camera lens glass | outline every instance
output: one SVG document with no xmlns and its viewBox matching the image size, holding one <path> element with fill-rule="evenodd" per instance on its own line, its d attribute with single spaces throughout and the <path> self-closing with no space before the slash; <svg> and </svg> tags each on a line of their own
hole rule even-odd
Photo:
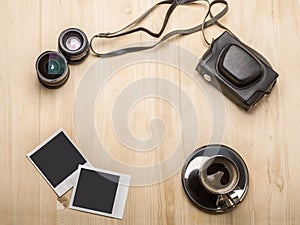
<svg viewBox="0 0 300 225">
<path fill-rule="evenodd" d="M 82 45 L 81 41 L 78 37 L 74 36 L 71 36 L 67 38 L 66 41 L 66 46 L 69 50 L 73 51 L 78 50 L 81 46 Z"/>
<path fill-rule="evenodd" d="M 58 48 L 59 50 L 65 57 L 70 64 L 76 64 L 82 62 L 89 54 L 90 50 L 89 43 L 87 37 L 84 32 L 79 29 L 75 28 L 71 28 L 64 30 L 60 35 L 58 41 Z"/>
<path fill-rule="evenodd" d="M 67 61 L 62 54 L 52 51 L 48 51 L 43 53 L 38 57 L 38 58 L 36 62 L 36 69 L 39 81 L 45 86 L 49 88 L 56 88 L 62 86 L 67 80 L 69 76 L 69 69 L 67 63 Z"/>
<path fill-rule="evenodd" d="M 42 60 L 41 58 L 41 63 L 39 66 L 40 71 L 42 72 L 47 79 L 55 79 L 59 77 L 64 73 L 66 66 L 64 62 L 63 58 L 58 55 L 53 53 L 49 53 L 49 54 L 43 56 Z"/>
</svg>

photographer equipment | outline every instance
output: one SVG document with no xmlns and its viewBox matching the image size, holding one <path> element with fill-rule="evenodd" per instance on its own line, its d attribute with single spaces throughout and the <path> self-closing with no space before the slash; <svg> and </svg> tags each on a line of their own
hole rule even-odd
<svg viewBox="0 0 300 225">
<path fill-rule="evenodd" d="M 58 41 L 58 48 L 61 53 L 66 57 L 67 61 L 71 64 L 76 64 L 80 63 L 85 60 L 88 56 L 90 51 L 89 44 L 87 37 L 84 32 L 79 29 L 75 28 L 70 28 L 63 31 L 62 32 L 59 36 Z"/>
<path fill-rule="evenodd" d="M 65 84 L 69 77 L 69 72 L 68 63 L 73 64 L 77 64 L 83 61 L 88 57 L 90 50 L 89 43 L 87 38 L 84 32 L 76 28 L 70 28 L 65 30 L 59 35 L 58 42 L 58 48 L 60 53 L 53 51 L 47 51 L 41 54 L 38 58 L 36 62 L 36 69 L 38 78 L 42 85 L 48 88 L 59 88 Z"/>
<path fill-rule="evenodd" d="M 205 80 L 209 82 L 235 103 L 247 111 L 252 107 L 266 94 L 270 94 L 271 90 L 275 84 L 278 75 L 267 61 L 267 60 L 254 50 L 244 44 L 229 32 L 225 31 L 222 35 L 212 42 L 209 49 L 201 58 L 196 70 L 203 76 Z"/>
<path fill-rule="evenodd" d="M 104 58 L 127 54 L 134 52 L 148 50 L 153 48 L 157 46 L 167 40 L 175 36 L 182 35 L 188 35 L 196 32 L 201 31 L 205 40 L 206 40 L 204 33 L 204 28 L 208 27 L 215 24 L 222 28 L 228 30 L 217 21 L 222 18 L 228 11 L 228 3 L 224 0 L 215 0 L 210 3 L 208 0 L 166 0 L 158 3 L 152 7 L 135 20 L 120 30 L 115 32 L 100 33 L 93 36 L 90 42 L 90 46 L 91 50 L 96 56 Z M 158 42 L 151 46 L 142 46 L 132 47 L 121 49 L 106 53 L 99 53 L 93 48 L 93 43 L 96 38 L 104 38 L 108 39 L 115 38 L 138 32 L 143 32 L 153 37 L 158 38 L 161 36 L 165 29 L 171 15 L 176 8 L 181 5 L 188 5 L 193 4 L 203 2 L 208 5 L 208 10 L 202 24 L 196 26 L 192 28 L 188 29 L 175 30 L 168 33 L 161 38 Z M 143 27 L 139 27 L 128 30 L 130 28 L 138 24 L 156 8 L 159 6 L 165 4 L 169 4 L 170 6 L 168 10 L 164 19 L 163 24 L 159 32 L 155 33 Z M 211 9 L 215 4 L 221 4 L 225 6 L 217 15 L 212 15 Z M 209 15 L 211 18 L 206 21 Z"/>
<path fill-rule="evenodd" d="M 239 204 L 244 198 L 247 192 L 249 180 L 247 167 L 245 163 L 238 153 L 226 146 L 222 145 L 208 145 L 198 149 L 189 156 L 184 165 L 182 171 L 182 184 L 187 195 L 192 202 L 203 211 L 211 213 L 223 213 L 231 210 Z"/>
<path fill-rule="evenodd" d="M 276 82 L 278 75 L 264 57 L 257 52 L 240 41 L 225 27 L 218 22 L 228 11 L 228 3 L 224 0 L 215 0 L 210 3 L 208 0 L 167 0 L 158 3 L 148 10 L 134 21 L 120 30 L 115 32 L 101 33 L 93 36 L 90 42 L 91 51 L 98 57 L 111 57 L 139 51 L 148 50 L 153 48 L 167 40 L 175 36 L 184 35 L 188 35 L 202 30 L 203 40 L 210 46 L 208 50 L 201 59 L 199 64 L 196 69 L 203 77 L 226 96 L 239 106 L 247 111 L 251 108 L 266 94 L 270 94 L 272 88 Z M 115 38 L 137 32 L 144 32 L 158 39 L 162 34 L 172 13 L 177 6 L 193 4 L 203 2 L 208 3 L 208 10 L 201 25 L 188 29 L 175 30 L 166 34 L 157 42 L 153 45 L 149 46 L 138 46 L 121 49 L 106 53 L 99 53 L 94 49 L 93 45 L 95 38 Z M 162 27 L 158 33 L 153 32 L 143 27 L 131 28 L 139 23 L 157 7 L 168 3 L 170 6 L 166 14 Z M 211 43 L 205 38 L 204 29 L 214 24 L 218 25 L 221 28 L 226 30 L 223 34 Z M 213 15 L 211 11 L 212 7 L 217 4 L 221 4 L 225 6 L 218 14 Z"/>
<path fill-rule="evenodd" d="M 64 56 L 60 53 L 53 51 L 46 51 L 39 56 L 36 62 L 36 70 L 38 78 L 41 84 L 48 88 L 58 88 L 64 85 L 68 79 L 69 77 L 69 70 L 68 66 L 67 61 Z"/>
</svg>

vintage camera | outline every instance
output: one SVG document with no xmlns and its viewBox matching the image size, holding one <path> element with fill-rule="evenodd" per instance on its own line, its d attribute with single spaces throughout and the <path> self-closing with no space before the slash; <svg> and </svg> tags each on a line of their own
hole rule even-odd
<svg viewBox="0 0 300 225">
<path fill-rule="evenodd" d="M 243 43 L 233 35 L 226 30 L 222 35 L 212 42 L 211 46 L 201 59 L 196 69 L 203 77 L 207 81 L 209 82 L 235 103 L 247 111 L 253 107 L 266 94 L 270 94 L 278 76 L 266 59 L 253 49 Z"/>
</svg>

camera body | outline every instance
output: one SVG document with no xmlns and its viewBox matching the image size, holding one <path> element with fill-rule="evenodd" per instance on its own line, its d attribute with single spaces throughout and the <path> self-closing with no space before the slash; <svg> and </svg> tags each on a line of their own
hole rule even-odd
<svg viewBox="0 0 300 225">
<path fill-rule="evenodd" d="M 229 32 L 225 31 L 223 34 L 213 41 L 210 47 L 200 60 L 199 64 L 197 66 L 196 70 L 202 75 L 205 80 L 209 82 L 226 96 L 239 106 L 247 111 L 253 107 L 265 94 L 270 94 L 273 87 L 276 82 L 278 75 L 272 68 L 266 59 L 253 49 L 243 43 Z"/>
</svg>

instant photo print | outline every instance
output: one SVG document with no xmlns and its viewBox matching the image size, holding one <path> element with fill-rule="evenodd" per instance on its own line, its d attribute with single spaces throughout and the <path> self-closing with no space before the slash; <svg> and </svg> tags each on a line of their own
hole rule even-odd
<svg viewBox="0 0 300 225">
<path fill-rule="evenodd" d="M 92 166 L 89 162 L 77 148 L 64 131 L 61 129 L 56 132 L 50 137 L 38 146 L 31 152 L 26 155 L 27 157 L 56 193 L 59 196 L 61 196 L 74 186 L 76 180 L 77 170 L 79 165 Z"/>
<path fill-rule="evenodd" d="M 128 175 L 123 174 L 104 170 L 100 169 L 96 169 L 80 165 L 76 184 L 73 191 L 70 203 L 69 208 L 77 210 L 104 216 L 122 219 L 124 210 L 131 177 Z"/>
</svg>

